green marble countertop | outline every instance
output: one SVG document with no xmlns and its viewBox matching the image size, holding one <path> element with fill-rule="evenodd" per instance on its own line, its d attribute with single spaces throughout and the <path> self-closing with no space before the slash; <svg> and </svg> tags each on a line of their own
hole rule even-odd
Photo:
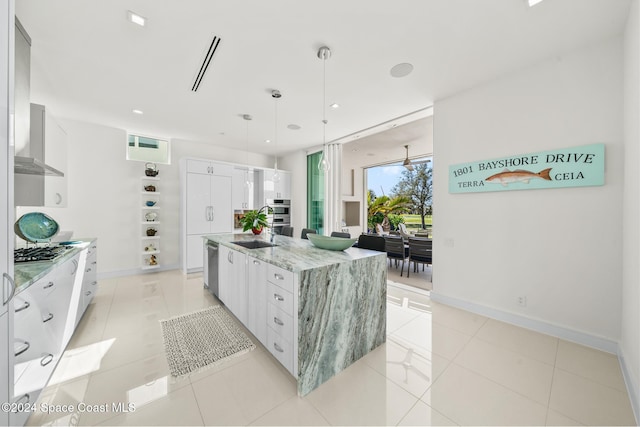
<svg viewBox="0 0 640 427">
<path fill-rule="evenodd" d="M 352 247 L 342 251 L 334 251 L 317 248 L 308 240 L 294 237 L 276 235 L 274 241 L 277 246 L 257 249 L 250 249 L 231 243 L 235 241 L 246 241 L 259 240 L 268 242 L 270 235 L 265 233 L 257 236 L 246 233 L 240 234 L 214 234 L 203 237 L 208 240 L 233 249 L 290 271 L 296 272 L 343 263 L 365 258 L 380 257 L 386 259 L 386 253 Z"/>
<path fill-rule="evenodd" d="M 95 240 L 94 238 L 89 238 L 85 239 L 73 239 L 82 243 L 72 244 L 72 249 L 66 252 L 61 256 L 52 261 L 23 262 L 14 264 L 14 277 L 16 288 L 16 295 L 23 291 L 66 261 L 72 258 L 82 250 L 89 246 L 91 242 Z"/>
</svg>

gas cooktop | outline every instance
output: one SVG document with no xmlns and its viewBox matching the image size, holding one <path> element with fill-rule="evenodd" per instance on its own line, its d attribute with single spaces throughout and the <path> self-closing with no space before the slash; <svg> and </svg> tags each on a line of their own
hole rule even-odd
<svg viewBox="0 0 640 427">
<path fill-rule="evenodd" d="M 18 248 L 14 250 L 14 262 L 16 263 L 40 261 L 53 261 L 73 247 L 69 246 L 43 246 L 37 247 Z"/>
</svg>

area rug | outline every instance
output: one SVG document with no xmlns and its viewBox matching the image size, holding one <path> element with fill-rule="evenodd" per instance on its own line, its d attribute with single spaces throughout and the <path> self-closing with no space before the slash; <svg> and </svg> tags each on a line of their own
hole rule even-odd
<svg viewBox="0 0 640 427">
<path fill-rule="evenodd" d="M 255 345 L 221 306 L 214 306 L 195 312 L 160 321 L 163 333 L 166 356 L 172 376 L 179 377 L 209 368 L 230 358 L 235 357 L 255 349 Z"/>
</svg>

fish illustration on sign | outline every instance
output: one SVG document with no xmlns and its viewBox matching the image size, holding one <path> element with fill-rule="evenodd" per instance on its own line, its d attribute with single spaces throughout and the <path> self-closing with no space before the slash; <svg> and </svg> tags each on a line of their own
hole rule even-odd
<svg viewBox="0 0 640 427">
<path fill-rule="evenodd" d="M 531 179 L 538 178 L 551 181 L 550 172 L 552 168 L 547 168 L 537 173 L 520 169 L 512 171 L 505 169 L 501 172 L 493 175 L 485 179 L 485 181 L 493 183 L 498 183 L 506 187 L 509 183 L 522 182 L 528 184 Z"/>
</svg>

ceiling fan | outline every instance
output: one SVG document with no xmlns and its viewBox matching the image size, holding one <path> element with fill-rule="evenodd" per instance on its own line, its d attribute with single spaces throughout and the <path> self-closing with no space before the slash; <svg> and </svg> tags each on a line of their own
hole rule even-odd
<svg viewBox="0 0 640 427">
<path fill-rule="evenodd" d="M 407 170 L 412 171 L 414 170 L 414 165 L 426 163 L 430 162 L 430 160 L 426 159 L 428 160 L 411 161 L 408 156 L 408 149 L 409 145 L 404 145 L 404 146 L 406 150 L 406 157 L 402 164 Z"/>
</svg>

